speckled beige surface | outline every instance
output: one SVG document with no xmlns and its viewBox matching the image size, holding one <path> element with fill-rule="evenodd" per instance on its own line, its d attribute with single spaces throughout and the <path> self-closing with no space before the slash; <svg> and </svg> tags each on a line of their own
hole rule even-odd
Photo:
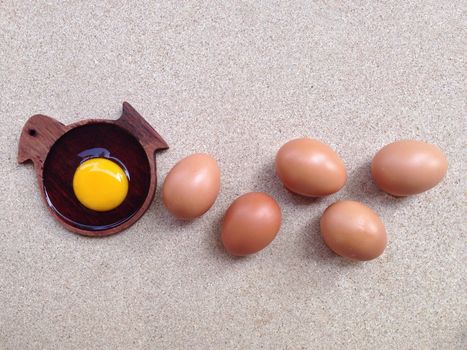
<svg viewBox="0 0 467 350">
<path fill-rule="evenodd" d="M 432 349 L 466 349 L 466 285 L 465 216 L 466 54 L 465 6 L 462 1 L 199 1 L 125 2 L 37 1 L 0 1 L 0 163 L 0 349 Z M 105 239 L 88 239 L 67 232 L 51 218 L 40 199 L 32 166 L 16 166 L 15 159 L 20 129 L 30 115 L 43 112 L 68 124 L 87 117 L 118 118 L 123 100 L 129 101 L 164 137 L 172 148 L 158 156 L 160 180 L 180 157 L 196 151 L 211 152 L 222 167 L 222 192 L 214 207 L 201 219 L 186 223 L 175 221 L 164 209 L 158 196 L 146 215 L 127 232 Z M 382 145 L 401 138 L 417 138 L 439 145 L 450 159 L 449 174 L 439 186 L 423 195 L 397 200 L 378 191 L 369 179 L 369 160 Z M 273 155 L 283 142 L 305 134 L 331 144 L 344 159 L 349 172 L 348 186 L 334 196 L 312 201 L 293 196 L 283 190 L 272 170 Z M 361 264 L 347 262 L 331 254 L 320 239 L 317 220 L 327 205 L 341 198 L 361 200 L 376 210 L 384 220 L 391 241 L 384 255 L 375 261 Z M 283 226 L 275 242 L 260 254 L 246 259 L 230 259 L 218 244 L 218 224 L 229 203 L 240 194 L 252 190 L 269 192 L 283 206 Z"/>
</svg>

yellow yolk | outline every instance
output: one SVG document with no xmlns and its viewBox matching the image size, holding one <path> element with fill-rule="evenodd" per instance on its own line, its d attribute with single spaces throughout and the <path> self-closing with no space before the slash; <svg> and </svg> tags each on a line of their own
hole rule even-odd
<svg viewBox="0 0 467 350">
<path fill-rule="evenodd" d="M 86 207 L 92 210 L 99 211 L 108 211 L 117 207 L 123 202 L 127 195 L 128 191 L 128 180 L 124 171 L 118 164 L 108 159 L 102 158 L 93 158 L 82 163 L 77 169 L 74 175 L 73 182 L 73 186 L 74 192 L 79 201 Z"/>
</svg>

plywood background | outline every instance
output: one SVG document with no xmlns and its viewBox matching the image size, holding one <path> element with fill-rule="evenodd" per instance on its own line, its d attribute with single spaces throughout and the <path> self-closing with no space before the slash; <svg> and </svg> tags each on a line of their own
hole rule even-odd
<svg viewBox="0 0 467 350">
<path fill-rule="evenodd" d="M 465 194 L 466 6 L 460 1 L 165 1 L 6 1 L 0 3 L 0 349 L 462 349 L 466 348 Z M 158 157 L 159 183 L 177 160 L 193 152 L 209 152 L 218 159 L 222 172 L 222 191 L 214 207 L 203 218 L 184 224 L 172 218 L 161 205 L 160 192 L 146 215 L 127 232 L 105 239 L 91 239 L 68 233 L 51 218 L 40 199 L 32 166 L 17 166 L 15 160 L 20 129 L 30 115 L 43 112 L 67 124 L 88 117 L 118 118 L 123 100 L 129 101 L 164 137 L 172 148 Z M 434 143 L 444 150 L 450 161 L 449 174 L 438 187 L 422 195 L 398 200 L 379 192 L 369 178 L 369 161 L 380 147 L 400 138 L 414 138 Z M 340 193 L 313 202 L 288 194 L 275 177 L 272 164 L 276 150 L 288 139 L 306 135 L 327 142 L 343 157 L 349 172 L 349 183 Z M 390 241 L 384 256 L 372 262 L 357 264 L 337 258 L 324 246 L 318 231 L 318 218 L 328 205 L 341 198 L 360 200 L 375 209 L 385 221 Z M 219 220 L 232 200 L 246 191 L 266 191 L 277 199 L 283 210 L 283 226 L 275 242 L 260 254 L 246 259 L 231 259 L 218 243 Z"/>
</svg>

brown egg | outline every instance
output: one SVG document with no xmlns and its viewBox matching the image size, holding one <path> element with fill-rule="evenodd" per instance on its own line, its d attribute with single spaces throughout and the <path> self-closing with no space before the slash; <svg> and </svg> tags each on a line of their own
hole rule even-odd
<svg viewBox="0 0 467 350">
<path fill-rule="evenodd" d="M 305 196 L 314 197 L 325 196 L 339 191 L 344 185 L 347 178 L 345 166 L 341 158 L 327 145 L 319 141 L 308 138 L 303 138 L 290 141 L 281 147 L 277 153 L 275 162 L 276 172 L 286 188 L 292 192 Z"/>
<path fill-rule="evenodd" d="M 281 226 L 281 210 L 275 199 L 264 193 L 252 192 L 243 195 L 236 199 L 230 206 L 225 214 L 221 228 L 221 239 L 226 250 L 231 254 L 237 256 L 243 256 L 255 253 L 261 250 L 273 241 Z"/>
<path fill-rule="evenodd" d="M 382 254 L 386 246 L 387 241 L 387 237 L 384 225 L 379 216 L 370 208 L 358 202 L 352 201 L 338 201 L 327 208 L 320 219 L 320 224 L 321 234 L 327 246 L 337 254 L 352 259 L 364 261 L 373 259 Z"/>
<path fill-rule="evenodd" d="M 214 203 L 218 195 L 220 188 L 220 171 L 216 161 L 213 157 L 208 154 L 201 153 L 191 155 L 179 161 L 170 171 L 166 177 L 163 185 L 162 192 L 163 202 L 167 209 L 176 217 L 182 219 L 190 219 L 198 217 L 204 214 Z"/>
<path fill-rule="evenodd" d="M 435 186 L 442 180 L 447 171 L 448 163 L 446 158 L 440 149 L 430 144 L 424 142 L 412 140 L 402 140 L 387 145 L 380 150 L 374 157 L 371 166 L 371 170 L 373 178 L 378 187 L 386 192 L 395 196 L 406 196 L 420 193 L 426 191 Z"/>
</svg>

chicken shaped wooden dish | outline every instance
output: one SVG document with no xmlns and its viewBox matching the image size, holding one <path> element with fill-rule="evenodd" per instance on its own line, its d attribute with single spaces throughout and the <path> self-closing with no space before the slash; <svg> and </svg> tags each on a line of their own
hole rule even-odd
<svg viewBox="0 0 467 350">
<path fill-rule="evenodd" d="M 153 199 L 157 183 L 155 152 L 169 147 L 161 137 L 130 104 L 124 102 L 122 116 L 116 120 L 93 119 L 80 121 L 70 125 L 65 125 L 50 117 L 43 115 L 34 115 L 25 124 L 19 142 L 18 163 L 33 162 L 42 196 L 52 215 L 64 226 L 72 232 L 88 236 L 106 236 L 120 232 L 135 223 L 149 207 Z"/>
</svg>

